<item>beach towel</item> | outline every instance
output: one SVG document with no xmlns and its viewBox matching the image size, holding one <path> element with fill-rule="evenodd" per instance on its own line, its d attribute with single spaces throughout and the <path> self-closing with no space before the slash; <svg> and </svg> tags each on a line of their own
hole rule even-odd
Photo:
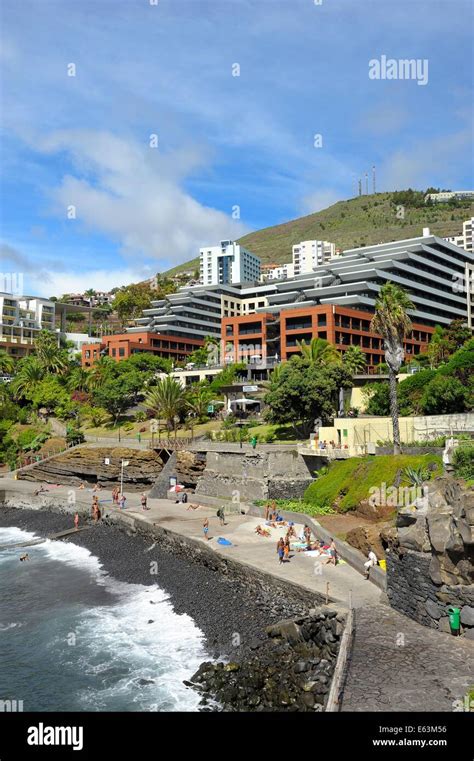
<svg viewBox="0 0 474 761">
<path fill-rule="evenodd" d="M 218 543 L 225 546 L 232 546 L 232 542 L 222 537 L 219 537 L 217 540 Z"/>
</svg>

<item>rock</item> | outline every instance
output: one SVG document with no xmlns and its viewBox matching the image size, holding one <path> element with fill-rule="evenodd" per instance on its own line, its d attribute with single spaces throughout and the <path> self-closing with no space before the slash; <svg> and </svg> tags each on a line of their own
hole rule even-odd
<svg viewBox="0 0 474 761">
<path fill-rule="evenodd" d="M 426 600 L 425 607 L 427 612 L 430 617 L 436 620 L 440 619 L 442 615 L 442 611 L 440 607 L 436 603 L 431 600 Z"/>
<path fill-rule="evenodd" d="M 474 627 L 474 607 L 468 606 L 463 606 L 461 610 L 460 616 L 460 620 L 463 625 L 466 626 Z"/>
<path fill-rule="evenodd" d="M 449 620 L 449 617 L 441 617 L 438 622 L 438 626 L 439 630 L 446 633 L 450 633 L 451 631 Z"/>
<path fill-rule="evenodd" d="M 234 662 L 230 662 L 224 666 L 224 671 L 229 672 L 234 672 L 239 670 L 240 669 L 240 665 L 238 663 Z"/>
<path fill-rule="evenodd" d="M 474 629 L 468 629 L 464 632 L 463 636 L 469 640 L 470 640 L 474 641 Z"/>
</svg>

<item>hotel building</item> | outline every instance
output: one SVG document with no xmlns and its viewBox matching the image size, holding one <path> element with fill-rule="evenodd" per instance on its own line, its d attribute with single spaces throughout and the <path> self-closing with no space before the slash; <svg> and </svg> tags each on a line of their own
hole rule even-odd
<svg viewBox="0 0 474 761">
<path fill-rule="evenodd" d="M 258 280 L 260 276 L 260 259 L 242 246 L 230 240 L 220 241 L 219 246 L 200 248 L 200 281 L 203 285 L 236 284 Z"/>
<path fill-rule="evenodd" d="M 317 267 L 332 258 L 336 255 L 336 248 L 335 244 L 327 241 L 315 240 L 302 241 L 292 246 L 293 264 L 293 271 L 295 276 L 311 272 Z"/>
<path fill-rule="evenodd" d="M 150 353 L 160 357 L 164 357 L 177 362 L 185 360 L 189 355 L 204 343 L 200 340 L 189 338 L 185 339 L 172 335 L 152 333 L 148 331 L 141 331 L 133 334 L 128 333 L 105 336 L 98 342 L 83 344 L 81 348 L 82 354 L 82 367 L 89 368 L 102 356 L 108 356 L 117 361 L 124 360 L 137 353 Z"/>
<path fill-rule="evenodd" d="M 10 293 L 0 292 L 0 348 L 4 349 L 14 358 L 24 357 L 34 349 L 34 341 L 41 329 L 54 331 L 55 323 L 55 303 L 46 299 L 27 296 L 17 296 Z"/>
</svg>

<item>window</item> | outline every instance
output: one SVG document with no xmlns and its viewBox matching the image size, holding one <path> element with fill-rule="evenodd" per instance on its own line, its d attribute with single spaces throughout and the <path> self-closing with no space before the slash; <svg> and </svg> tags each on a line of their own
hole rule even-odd
<svg viewBox="0 0 474 761">
<path fill-rule="evenodd" d="M 124 357 L 125 355 L 125 351 L 124 347 L 120 347 L 119 350 L 119 357 Z"/>
<path fill-rule="evenodd" d="M 116 348 L 112 348 L 112 356 L 115 357 L 116 355 Z"/>
</svg>

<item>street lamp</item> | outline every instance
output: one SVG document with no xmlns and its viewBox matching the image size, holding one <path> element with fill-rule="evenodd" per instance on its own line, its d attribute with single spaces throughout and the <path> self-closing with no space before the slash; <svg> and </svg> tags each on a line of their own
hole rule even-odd
<svg viewBox="0 0 474 761">
<path fill-rule="evenodd" d="M 123 483 L 124 471 L 124 467 L 126 467 L 130 464 L 128 460 L 123 460 L 122 458 L 121 463 L 121 481 L 120 494 L 123 495 Z"/>
</svg>

